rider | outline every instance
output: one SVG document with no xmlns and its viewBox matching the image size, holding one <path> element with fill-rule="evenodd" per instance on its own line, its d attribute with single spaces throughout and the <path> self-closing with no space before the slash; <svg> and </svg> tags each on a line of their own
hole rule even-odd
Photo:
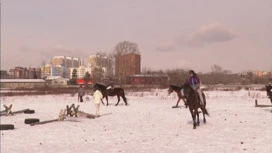
<svg viewBox="0 0 272 153">
<path fill-rule="evenodd" d="M 190 75 L 188 82 L 187 82 L 193 89 L 195 91 L 199 94 L 200 100 L 200 105 L 203 105 L 204 104 L 203 99 L 202 92 L 200 88 L 200 80 L 196 73 L 195 74 L 194 70 L 190 70 L 189 73 L 189 77 Z"/>
</svg>

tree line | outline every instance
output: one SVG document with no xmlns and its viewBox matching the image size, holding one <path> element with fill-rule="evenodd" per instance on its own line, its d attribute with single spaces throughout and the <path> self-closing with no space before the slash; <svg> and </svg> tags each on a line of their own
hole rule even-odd
<svg viewBox="0 0 272 153">
<path fill-rule="evenodd" d="M 264 77 L 258 77 L 254 76 L 253 72 L 248 71 L 246 74 L 235 74 L 228 70 L 224 70 L 220 65 L 215 64 L 211 66 L 211 71 L 207 73 L 196 72 L 200 78 L 203 84 L 266 84 L 272 82 L 271 74 Z M 114 58 L 117 58 L 123 55 L 131 53 L 140 54 L 140 52 L 137 44 L 133 42 L 128 41 L 124 41 L 118 43 L 114 48 L 113 52 L 109 53 L 98 52 L 97 55 L 107 56 L 110 61 L 110 65 L 112 66 L 111 72 L 109 72 L 106 75 L 110 76 L 119 83 L 124 83 L 125 78 L 125 74 L 118 76 L 114 76 L 113 72 L 115 65 Z M 169 84 L 180 85 L 184 83 L 186 79 L 190 76 L 188 75 L 189 69 L 180 68 L 164 70 L 155 70 L 144 68 L 140 73 L 145 74 L 167 75 L 169 78 Z M 102 79 L 105 75 L 103 69 L 100 67 L 93 67 L 91 74 L 87 71 L 86 73 L 83 79 L 84 79 L 86 83 L 90 80 L 94 83 L 102 83 L 103 81 Z M 72 73 L 71 84 L 76 84 L 76 81 L 78 78 L 76 69 L 74 69 Z M 125 66 L 125 64 L 119 63 L 121 66 Z"/>
</svg>

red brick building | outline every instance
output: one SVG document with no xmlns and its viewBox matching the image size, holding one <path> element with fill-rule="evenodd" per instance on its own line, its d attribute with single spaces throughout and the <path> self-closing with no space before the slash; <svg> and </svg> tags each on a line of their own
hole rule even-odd
<svg viewBox="0 0 272 153">
<path fill-rule="evenodd" d="M 139 54 L 131 53 L 129 54 L 117 56 L 115 58 L 115 74 L 117 78 L 124 81 L 126 78 L 126 76 L 140 74 L 141 72 L 141 56 Z"/>
</svg>

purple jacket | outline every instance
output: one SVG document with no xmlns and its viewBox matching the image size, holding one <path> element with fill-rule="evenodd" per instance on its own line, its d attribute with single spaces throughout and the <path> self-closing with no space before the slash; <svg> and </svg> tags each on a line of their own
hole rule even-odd
<svg viewBox="0 0 272 153">
<path fill-rule="evenodd" d="M 197 75 L 193 75 L 195 76 L 190 77 L 187 83 L 194 89 L 196 89 L 200 87 L 200 80 Z"/>
</svg>

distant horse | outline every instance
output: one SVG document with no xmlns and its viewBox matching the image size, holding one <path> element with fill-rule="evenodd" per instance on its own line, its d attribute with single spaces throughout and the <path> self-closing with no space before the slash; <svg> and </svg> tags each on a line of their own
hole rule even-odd
<svg viewBox="0 0 272 153">
<path fill-rule="evenodd" d="M 209 115 L 208 111 L 206 109 L 206 101 L 205 94 L 202 92 L 203 99 L 204 105 L 200 105 L 200 99 L 198 94 L 193 89 L 189 84 L 185 84 L 181 87 L 183 87 L 185 96 L 187 100 L 187 104 L 189 107 L 190 112 L 193 120 L 193 129 L 195 129 L 198 124 L 198 127 L 200 123 L 199 118 L 199 114 L 198 109 L 199 107 L 202 111 L 203 117 L 203 122 L 206 123 L 206 120 L 205 115 Z M 196 118 L 197 116 L 197 120 L 196 122 Z"/>
<path fill-rule="evenodd" d="M 100 84 L 96 83 L 94 86 L 94 87 L 102 92 L 103 98 L 106 98 L 107 104 L 106 104 L 108 107 L 108 96 L 117 96 L 118 100 L 118 101 L 115 106 L 117 106 L 118 105 L 120 101 L 120 97 L 122 97 L 122 98 L 126 105 L 127 105 L 127 98 L 125 96 L 124 89 L 119 87 L 109 88 L 107 88 L 107 86 Z M 103 99 L 102 102 L 104 105 Z"/>
<path fill-rule="evenodd" d="M 272 86 L 270 85 L 265 85 L 267 93 L 267 95 L 269 98 L 272 104 L 272 90 L 271 92 Z"/>
<path fill-rule="evenodd" d="M 169 95 L 174 91 L 176 94 L 177 92 L 178 99 L 177 103 L 174 107 L 173 105 L 172 108 L 178 108 L 178 105 L 181 99 L 183 100 L 185 105 L 186 105 L 186 109 L 187 107 L 186 100 L 184 96 L 182 96 L 181 91 L 182 87 L 177 86 L 173 85 L 170 85 L 168 89 L 168 95 Z"/>
</svg>

